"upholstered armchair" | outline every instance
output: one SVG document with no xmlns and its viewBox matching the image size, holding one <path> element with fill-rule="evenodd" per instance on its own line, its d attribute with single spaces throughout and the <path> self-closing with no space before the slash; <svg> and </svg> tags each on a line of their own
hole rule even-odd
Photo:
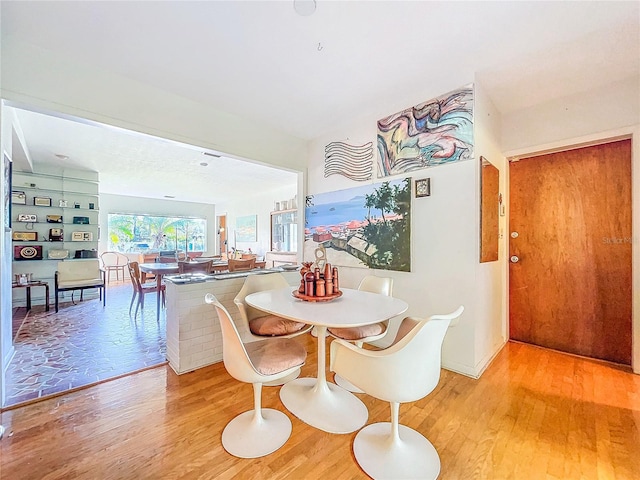
<svg viewBox="0 0 640 480">
<path fill-rule="evenodd" d="M 80 300 L 83 301 L 83 293 L 85 289 L 98 289 L 104 307 L 106 304 L 106 286 L 105 271 L 100 269 L 99 259 L 86 259 L 88 260 L 64 261 L 58 262 L 57 269 L 54 276 L 55 290 L 55 311 L 58 312 L 59 308 L 59 292 L 80 290 Z"/>
</svg>

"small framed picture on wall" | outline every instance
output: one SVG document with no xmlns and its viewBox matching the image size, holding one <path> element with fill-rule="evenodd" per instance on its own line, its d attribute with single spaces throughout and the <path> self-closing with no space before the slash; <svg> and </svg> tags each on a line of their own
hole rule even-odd
<svg viewBox="0 0 640 480">
<path fill-rule="evenodd" d="M 424 179 L 419 179 L 415 180 L 415 198 L 430 196 L 430 178 L 426 178 Z"/>
</svg>

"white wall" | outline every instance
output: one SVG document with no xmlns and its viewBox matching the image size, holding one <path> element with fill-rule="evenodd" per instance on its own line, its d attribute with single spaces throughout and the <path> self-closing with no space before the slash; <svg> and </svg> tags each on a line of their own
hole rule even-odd
<svg viewBox="0 0 640 480">
<path fill-rule="evenodd" d="M 106 194 L 100 194 L 100 221 L 101 235 L 98 247 L 100 253 L 109 250 L 108 243 L 108 214 L 113 213 L 138 214 L 204 218 L 207 222 L 207 255 L 213 255 L 215 251 L 216 233 L 216 205 L 147 198 Z"/>
<path fill-rule="evenodd" d="M 503 152 L 512 151 L 534 151 L 542 145 L 574 138 L 593 133 L 608 131 L 617 128 L 638 124 L 640 120 L 640 77 L 636 76 L 591 91 L 578 93 L 504 115 L 502 121 L 501 147 Z"/>
<path fill-rule="evenodd" d="M 478 263 L 478 276 L 476 284 L 478 307 L 478 315 L 475 333 L 475 353 L 474 364 L 478 373 L 487 366 L 491 359 L 508 339 L 507 322 L 507 279 L 504 273 L 507 260 L 507 236 L 503 234 L 506 230 L 506 216 L 500 216 L 499 221 L 500 236 L 498 261 Z M 499 113 L 485 92 L 482 84 L 476 81 L 475 88 L 474 135 L 476 158 L 484 157 L 500 170 L 499 187 L 504 196 L 506 190 L 507 162 L 501 151 L 499 143 L 501 120 Z M 480 205 L 475 212 L 478 238 L 480 238 Z M 479 165 L 477 166 L 478 179 L 476 184 L 479 190 L 481 182 Z"/>
<path fill-rule="evenodd" d="M 270 245 L 270 214 L 274 209 L 275 202 L 291 199 L 298 194 L 298 199 L 302 196 L 297 193 L 298 185 L 297 174 L 286 175 L 290 179 L 285 181 L 283 187 L 274 191 L 262 192 L 247 192 L 247 196 L 242 201 L 235 201 L 231 204 L 218 204 L 217 216 L 226 215 L 228 249 L 235 248 L 246 251 L 250 248 L 252 252 L 260 256 L 264 256 L 266 252 L 271 250 Z M 235 242 L 234 237 L 236 226 L 236 218 L 251 215 L 257 215 L 257 242 Z"/>
<path fill-rule="evenodd" d="M 27 105 L 91 120 L 233 155 L 287 168 L 299 169 L 307 154 L 305 141 L 191 100 L 112 73 L 89 66 L 7 37 L 3 39 L 1 64 L 2 72 L 0 97 Z"/>
<path fill-rule="evenodd" d="M 394 277 L 394 296 L 409 302 L 409 310 L 403 316 L 411 315 L 425 317 L 435 313 L 448 313 L 461 305 L 465 305 L 465 312 L 458 326 L 449 330 L 443 348 L 443 367 L 476 377 L 503 343 L 502 328 L 503 314 L 501 309 L 502 281 L 499 263 L 479 265 L 479 156 L 483 155 L 495 162 L 499 169 L 504 162 L 494 139 L 498 136 L 499 122 L 494 108 L 481 89 L 476 92 L 476 138 L 475 159 L 436 167 L 384 179 L 374 179 L 371 183 L 411 176 L 415 179 L 431 177 L 431 196 L 412 200 L 412 269 L 411 273 L 340 267 L 342 286 L 355 288 L 361 278 L 368 274 Z M 344 189 L 362 184 L 337 175 L 324 178 L 324 149 L 327 143 L 334 141 L 348 141 L 354 144 L 361 144 L 371 141 L 376 144 L 377 118 L 364 118 L 354 121 L 352 126 L 314 140 L 310 148 L 308 192 L 312 194 Z M 446 92 L 425 90 L 423 98 L 414 99 L 416 104 Z M 389 339 L 393 339 L 399 318 L 392 323 Z M 483 118 L 489 114 L 494 115 L 488 122 Z M 389 106 L 388 115 L 396 112 Z"/>
</svg>

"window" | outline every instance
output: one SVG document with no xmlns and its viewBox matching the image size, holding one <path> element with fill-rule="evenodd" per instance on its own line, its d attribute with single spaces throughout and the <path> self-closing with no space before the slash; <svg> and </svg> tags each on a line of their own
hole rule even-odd
<svg viewBox="0 0 640 480">
<path fill-rule="evenodd" d="M 108 238 L 109 250 L 125 253 L 139 253 L 174 250 L 189 252 L 206 252 L 206 220 L 199 218 L 189 218 L 143 215 L 119 214 L 108 214 Z"/>
</svg>

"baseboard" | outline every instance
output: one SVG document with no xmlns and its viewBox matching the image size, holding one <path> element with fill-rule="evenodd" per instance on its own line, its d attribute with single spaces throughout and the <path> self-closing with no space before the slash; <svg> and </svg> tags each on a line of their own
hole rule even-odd
<svg viewBox="0 0 640 480">
<path fill-rule="evenodd" d="M 442 368 L 467 376 L 471 378 L 478 379 L 484 372 L 508 341 L 504 340 L 495 351 L 487 356 L 473 367 L 455 362 L 442 362 Z"/>
</svg>

